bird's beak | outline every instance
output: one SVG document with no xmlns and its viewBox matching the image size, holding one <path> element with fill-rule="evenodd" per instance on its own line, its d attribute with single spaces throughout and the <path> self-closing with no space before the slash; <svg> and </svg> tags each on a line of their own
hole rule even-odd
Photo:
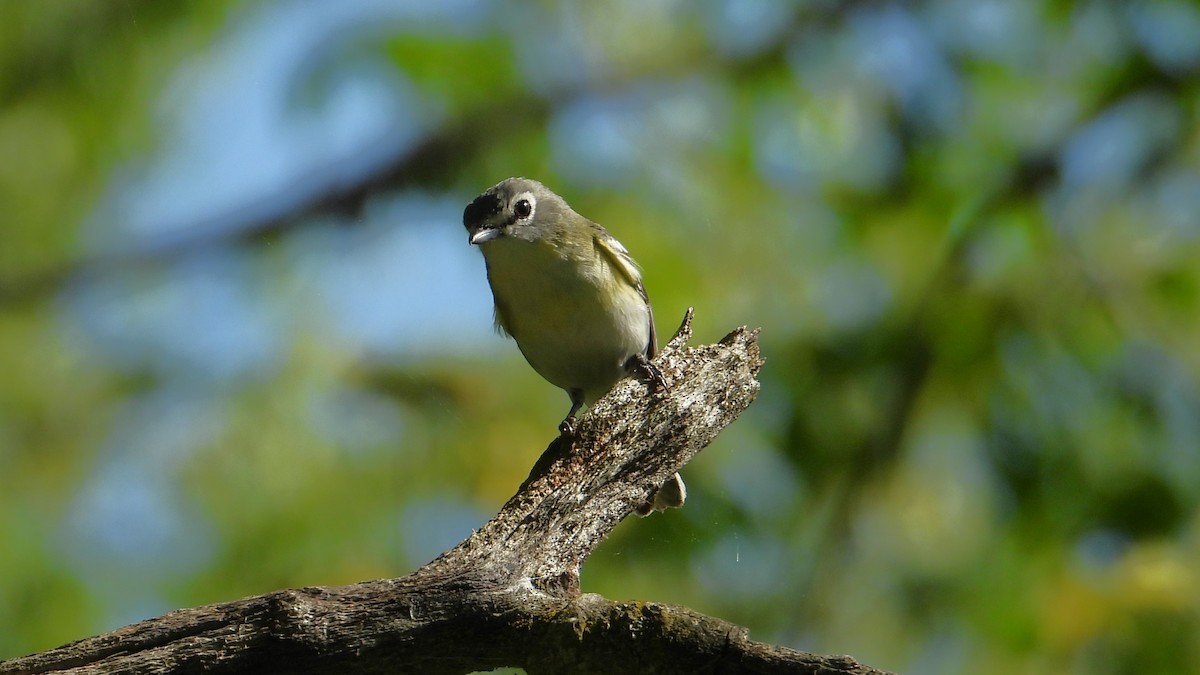
<svg viewBox="0 0 1200 675">
<path fill-rule="evenodd" d="M 498 237 L 503 233 L 500 227 L 491 227 L 483 226 L 469 234 L 469 243 L 475 245 L 479 245 L 492 240 Z"/>
</svg>

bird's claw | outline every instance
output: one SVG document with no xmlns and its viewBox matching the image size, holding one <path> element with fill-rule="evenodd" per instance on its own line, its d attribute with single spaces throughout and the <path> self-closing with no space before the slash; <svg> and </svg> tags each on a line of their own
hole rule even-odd
<svg viewBox="0 0 1200 675">
<path fill-rule="evenodd" d="M 650 384 L 652 391 L 656 393 L 667 389 L 667 384 L 664 376 L 659 368 L 642 354 L 637 354 L 629 358 L 625 365 L 627 372 L 638 375 L 642 379 L 646 381 Z"/>
</svg>

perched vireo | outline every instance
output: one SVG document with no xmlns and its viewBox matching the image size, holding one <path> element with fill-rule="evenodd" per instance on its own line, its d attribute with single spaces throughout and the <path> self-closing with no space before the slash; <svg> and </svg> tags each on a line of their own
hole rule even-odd
<svg viewBox="0 0 1200 675">
<path fill-rule="evenodd" d="M 647 365 L 657 350 L 653 315 L 639 269 L 624 246 L 604 228 L 575 212 L 562 198 L 535 180 L 510 177 L 485 191 L 467 206 L 463 216 L 471 244 L 478 245 L 483 254 L 495 305 L 495 324 L 501 332 L 514 338 L 529 364 L 545 379 L 568 392 L 572 407 L 559 428 L 565 434 L 573 433 L 576 412 L 596 402 L 634 367 Z M 639 516 L 683 505 L 687 490 L 677 473 L 638 509 Z"/>
</svg>

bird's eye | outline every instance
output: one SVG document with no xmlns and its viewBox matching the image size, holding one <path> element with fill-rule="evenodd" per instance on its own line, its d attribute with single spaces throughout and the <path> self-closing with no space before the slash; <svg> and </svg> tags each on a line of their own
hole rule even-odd
<svg viewBox="0 0 1200 675">
<path fill-rule="evenodd" d="M 532 206 L 529 200 L 525 199 L 520 199 L 514 205 L 514 212 L 517 217 L 521 219 L 529 217 L 532 212 Z"/>
</svg>

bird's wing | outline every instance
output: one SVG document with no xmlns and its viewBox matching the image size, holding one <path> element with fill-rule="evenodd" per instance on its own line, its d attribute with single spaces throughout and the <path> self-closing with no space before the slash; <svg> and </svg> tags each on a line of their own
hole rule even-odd
<svg viewBox="0 0 1200 675">
<path fill-rule="evenodd" d="M 649 340 L 646 351 L 646 359 L 653 359 L 657 353 L 657 341 L 654 317 L 652 307 L 648 300 L 644 287 L 639 284 L 639 290 L 641 294 L 647 301 L 647 307 L 648 317 L 650 325 Z"/>
<path fill-rule="evenodd" d="M 635 288 L 646 304 L 649 324 L 649 340 L 645 353 L 646 358 L 653 358 L 657 352 L 657 340 L 652 308 L 642 280 L 640 269 L 625 247 L 608 233 L 597 226 L 597 232 L 593 239 L 597 250 L 618 272 L 622 278 Z"/>
</svg>

